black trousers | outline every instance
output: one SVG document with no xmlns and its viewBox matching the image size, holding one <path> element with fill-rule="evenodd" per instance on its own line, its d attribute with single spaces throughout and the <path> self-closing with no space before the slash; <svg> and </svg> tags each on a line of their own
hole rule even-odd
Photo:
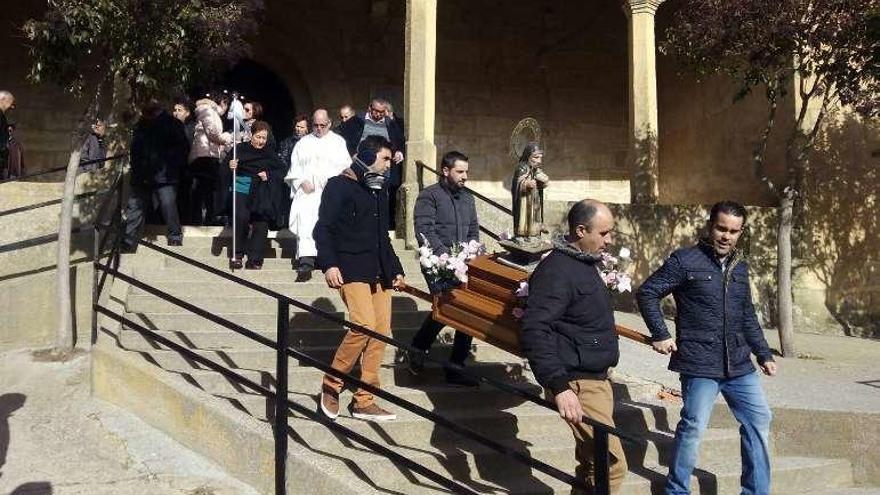
<svg viewBox="0 0 880 495">
<path fill-rule="evenodd" d="M 445 325 L 434 320 L 429 313 L 419 330 L 413 338 L 412 345 L 417 348 L 426 351 L 430 348 Z M 453 348 L 449 360 L 453 364 L 463 365 L 469 354 L 473 338 L 469 335 L 462 332 L 456 331 L 454 335 Z"/>
<path fill-rule="evenodd" d="M 249 261 L 259 264 L 263 262 L 265 246 L 269 231 L 268 222 L 249 210 L 248 202 L 249 194 L 235 192 L 234 197 L 236 210 L 235 221 L 236 250 L 235 257 L 240 260 L 246 254 Z"/>
<path fill-rule="evenodd" d="M 189 194 L 188 220 L 194 225 L 210 225 L 216 217 L 214 208 L 219 178 L 219 159 L 210 157 L 201 157 L 193 161 L 188 168 L 188 175 L 190 179 Z"/>
<path fill-rule="evenodd" d="M 176 199 L 176 185 L 167 184 L 154 186 L 132 185 L 130 194 L 125 211 L 125 234 L 123 242 L 129 246 L 134 246 L 140 238 L 146 215 L 147 209 L 158 207 L 167 226 L 168 240 L 182 240 L 182 233 Z"/>
</svg>

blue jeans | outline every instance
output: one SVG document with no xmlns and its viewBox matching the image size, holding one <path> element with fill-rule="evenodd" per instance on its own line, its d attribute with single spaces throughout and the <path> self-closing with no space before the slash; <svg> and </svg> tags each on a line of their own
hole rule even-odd
<svg viewBox="0 0 880 495">
<path fill-rule="evenodd" d="M 725 379 L 707 378 L 681 375 L 682 393 L 684 403 L 676 430 L 675 440 L 665 491 L 667 495 L 690 494 L 690 477 L 697 461 L 701 437 L 708 424 L 715 401 L 719 392 L 723 395 L 734 416 L 740 425 L 742 468 L 741 483 L 743 495 L 764 495 L 770 493 L 769 434 L 771 414 L 756 371 L 740 377 Z"/>
</svg>

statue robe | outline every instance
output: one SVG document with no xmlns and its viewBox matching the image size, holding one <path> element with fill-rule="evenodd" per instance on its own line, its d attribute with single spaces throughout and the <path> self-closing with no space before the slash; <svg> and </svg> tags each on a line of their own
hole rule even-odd
<svg viewBox="0 0 880 495">
<path fill-rule="evenodd" d="M 548 179 L 541 168 L 533 168 L 526 162 L 519 162 L 513 177 L 511 186 L 512 196 L 512 207 L 514 223 L 514 237 L 539 237 L 543 224 L 543 188 Z M 528 191 L 522 184 L 528 179 L 535 179 L 538 183 L 536 187 Z"/>
</svg>

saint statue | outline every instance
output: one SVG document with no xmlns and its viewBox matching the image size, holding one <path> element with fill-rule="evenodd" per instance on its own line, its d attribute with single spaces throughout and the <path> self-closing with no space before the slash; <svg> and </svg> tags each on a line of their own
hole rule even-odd
<svg viewBox="0 0 880 495">
<path fill-rule="evenodd" d="M 542 169 L 543 151 L 537 142 L 531 142 L 525 146 L 516 166 L 511 185 L 514 226 L 514 239 L 527 239 L 539 237 L 543 229 L 543 191 L 549 182 L 549 178 Z"/>
</svg>

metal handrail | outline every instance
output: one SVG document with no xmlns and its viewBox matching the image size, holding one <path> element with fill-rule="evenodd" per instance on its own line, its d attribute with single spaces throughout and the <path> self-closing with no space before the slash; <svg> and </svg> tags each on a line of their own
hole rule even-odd
<svg viewBox="0 0 880 495">
<path fill-rule="evenodd" d="M 67 165 L 58 167 L 31 174 L 0 180 L 0 184 L 19 181 L 53 173 L 64 171 L 68 169 Z M 124 153 L 100 159 L 83 161 L 78 164 L 78 169 L 88 165 L 105 162 L 128 156 L 128 153 Z"/>
<path fill-rule="evenodd" d="M 511 209 L 497 202 L 474 190 L 466 186 L 462 188 L 469 192 L 469 193 L 508 215 L 512 216 L 513 214 Z M 433 173 L 439 177 L 443 175 L 437 170 L 418 160 L 416 162 L 417 168 L 427 170 Z M 419 184 L 420 190 L 423 186 L 423 182 L 421 174 L 419 174 Z"/>
<path fill-rule="evenodd" d="M 97 234 L 94 260 L 96 285 L 93 295 L 93 337 L 97 331 L 97 314 L 102 313 L 129 326 L 127 319 L 98 304 L 104 279 L 110 275 L 262 344 L 274 348 L 279 353 L 276 362 L 276 383 L 275 408 L 276 493 L 286 493 L 287 423 L 287 409 L 303 409 L 301 405 L 287 402 L 287 358 L 291 357 L 367 390 L 411 412 L 473 440 L 570 485 L 585 488 L 585 483 L 558 469 L 505 446 L 478 433 L 386 391 L 363 382 L 289 346 L 287 340 L 290 327 L 289 306 L 293 306 L 408 352 L 419 352 L 411 346 L 335 315 L 149 242 L 140 240 L 140 245 L 273 298 L 278 302 L 277 338 L 274 342 L 254 332 L 156 288 L 118 270 L 119 252 L 121 233 L 117 230 L 117 237 L 110 255 L 111 262 L 116 261 L 116 267 L 100 263 L 101 253 L 112 225 L 98 222 L 95 229 L 108 228 L 108 234 L 99 245 Z M 645 440 L 583 415 L 581 421 L 593 427 L 595 439 L 596 493 L 608 493 L 608 435 L 614 435 L 625 441 L 642 444 Z M 339 426 L 337 430 L 365 446 L 405 465 L 457 493 L 475 493 L 470 489 L 406 458 L 395 452 L 339 425 L 316 416 L 323 424 Z M 491 378 L 475 374 L 470 370 L 427 356 L 426 361 L 437 364 L 447 370 L 453 370 L 556 412 L 556 405 L 520 388 Z M 131 327 L 142 333 L 148 332 L 152 338 L 166 346 L 168 341 L 150 329 Z M 189 356 L 193 352 L 175 344 L 170 347 Z M 118 179 L 112 188 L 119 192 L 121 206 L 121 189 Z M 102 272 L 101 284 L 97 283 L 97 271 Z M 212 369 L 224 366 L 213 363 Z M 309 416 L 315 419 L 316 413 L 309 412 Z"/>
</svg>

